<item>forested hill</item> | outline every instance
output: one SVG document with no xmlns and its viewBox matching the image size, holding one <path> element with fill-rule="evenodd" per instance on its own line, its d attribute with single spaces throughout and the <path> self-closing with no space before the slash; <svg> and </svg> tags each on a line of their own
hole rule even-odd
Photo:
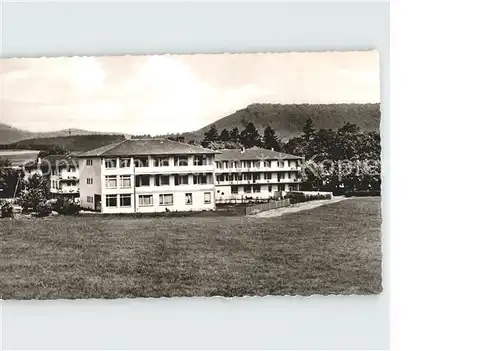
<svg viewBox="0 0 500 351">
<path fill-rule="evenodd" d="M 331 129 L 335 130 L 340 128 L 347 122 L 358 125 L 362 130 L 369 131 L 379 131 L 381 111 L 380 113 L 380 103 L 368 103 L 366 104 L 253 104 L 232 114 L 222 118 L 211 124 L 204 127 L 197 131 L 183 134 L 188 139 L 202 140 L 204 134 L 214 124 L 219 132 L 223 129 L 232 130 L 235 126 L 241 130 L 249 123 L 252 122 L 261 134 L 268 125 L 274 129 L 280 139 L 288 139 L 292 137 L 299 136 L 302 132 L 302 128 L 310 116 L 316 129 Z"/>
<path fill-rule="evenodd" d="M 119 135 L 122 133 L 110 133 L 106 132 L 92 131 L 80 129 L 67 129 L 54 131 L 42 132 L 34 132 L 13 127 L 4 123 L 0 123 L 0 144 L 8 144 L 30 139 L 65 137 L 70 135 L 74 136 L 79 135 L 101 135 L 103 134 L 108 135 L 115 134 Z"/>
<path fill-rule="evenodd" d="M 33 150 L 44 150 L 56 145 L 60 146 L 70 151 L 86 151 L 126 139 L 124 135 L 108 134 L 94 134 L 92 135 L 77 135 L 60 137 L 36 138 L 28 139 L 5 145 L 2 145 L 3 148 Z"/>
<path fill-rule="evenodd" d="M 241 131 L 248 125 L 251 121 L 262 135 L 265 128 L 269 126 L 275 131 L 279 139 L 283 141 L 302 134 L 302 130 L 307 120 L 311 118 L 315 129 L 338 129 L 348 122 L 359 126 L 362 131 L 378 131 L 380 123 L 380 103 L 369 103 L 365 104 L 252 104 L 194 132 L 183 133 L 185 140 L 202 141 L 205 132 L 214 124 L 219 132 L 225 129 L 229 131 L 236 127 Z M 68 130 L 45 133 L 35 133 L 14 128 L 4 124 L 0 124 L 0 148 L 11 148 L 40 150 L 57 144 L 73 151 L 85 151 L 124 139 L 126 135 L 111 133 L 103 133 L 72 129 L 70 137 Z"/>
</svg>

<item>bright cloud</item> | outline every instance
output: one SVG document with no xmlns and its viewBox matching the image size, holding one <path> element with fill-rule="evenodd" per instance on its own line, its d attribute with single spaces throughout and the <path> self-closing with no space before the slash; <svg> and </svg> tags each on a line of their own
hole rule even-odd
<svg viewBox="0 0 500 351">
<path fill-rule="evenodd" d="M 303 103 L 370 102 L 379 100 L 378 62 L 376 53 L 361 52 L 353 57 L 352 53 L 288 54 L 272 55 L 184 55 L 48 58 L 36 59 L 6 59 L 1 61 L 1 121 L 17 127 L 34 131 L 42 131 L 69 128 L 76 128 L 114 132 L 155 134 L 195 130 L 248 105 L 257 102 Z"/>
</svg>

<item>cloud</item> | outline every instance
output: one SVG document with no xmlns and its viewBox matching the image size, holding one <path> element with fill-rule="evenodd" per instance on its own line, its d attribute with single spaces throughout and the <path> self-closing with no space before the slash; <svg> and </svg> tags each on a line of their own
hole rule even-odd
<svg viewBox="0 0 500 351">
<path fill-rule="evenodd" d="M 17 127 L 35 131 L 76 128 L 113 132 L 158 134 L 195 130 L 248 105 L 255 102 L 302 103 L 371 102 L 379 100 L 378 58 L 369 52 L 361 53 L 256 54 L 242 55 L 175 55 L 22 59 L 5 59 L 1 61 L 1 121 Z"/>
<path fill-rule="evenodd" d="M 193 130 L 212 122 L 214 115 L 231 112 L 248 104 L 268 93 L 251 84 L 226 89 L 218 88 L 203 80 L 185 63 L 173 56 L 145 56 L 141 63 L 125 74 L 111 79 L 106 70 L 112 68 L 101 65 L 98 58 L 77 58 L 65 59 L 63 65 L 61 59 L 42 59 L 23 62 L 23 66 L 8 72 L 2 72 L 2 114 L 9 116 L 17 115 L 22 121 L 18 126 L 33 130 L 51 130 L 55 128 L 67 128 L 100 129 L 104 131 L 121 131 L 131 133 L 147 133 L 152 134 Z"/>
<path fill-rule="evenodd" d="M 1 82 L 2 84 L 2 101 L 9 101 L 28 104 L 51 104 L 55 105 L 72 101 L 78 102 L 88 94 L 101 87 L 104 79 L 105 74 L 96 58 L 88 57 L 74 59 L 54 58 L 26 59 L 21 66 L 17 65 L 18 68 L 10 71 L 4 72 L 4 67 L 8 63 L 2 62 Z"/>
</svg>

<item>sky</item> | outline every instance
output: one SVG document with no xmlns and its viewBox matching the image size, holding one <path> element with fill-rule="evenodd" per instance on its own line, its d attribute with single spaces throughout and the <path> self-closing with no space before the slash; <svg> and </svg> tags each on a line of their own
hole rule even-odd
<svg viewBox="0 0 500 351">
<path fill-rule="evenodd" d="M 196 130 L 253 103 L 355 103 L 380 102 L 379 61 L 377 51 L 354 52 L 291 53 L 269 54 L 221 54 L 79 57 L 37 58 L 13 58 L 0 60 L 0 121 L 17 128 L 38 132 L 75 128 L 106 132 L 116 132 L 132 134 L 161 134 L 183 132 Z"/>
</svg>

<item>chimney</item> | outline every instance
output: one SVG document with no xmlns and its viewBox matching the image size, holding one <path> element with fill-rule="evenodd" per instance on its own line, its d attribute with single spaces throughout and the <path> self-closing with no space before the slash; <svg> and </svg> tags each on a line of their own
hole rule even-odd
<svg viewBox="0 0 500 351">
<path fill-rule="evenodd" d="M 178 142 L 185 143 L 185 137 L 181 136 L 180 135 L 177 139 Z"/>
</svg>

